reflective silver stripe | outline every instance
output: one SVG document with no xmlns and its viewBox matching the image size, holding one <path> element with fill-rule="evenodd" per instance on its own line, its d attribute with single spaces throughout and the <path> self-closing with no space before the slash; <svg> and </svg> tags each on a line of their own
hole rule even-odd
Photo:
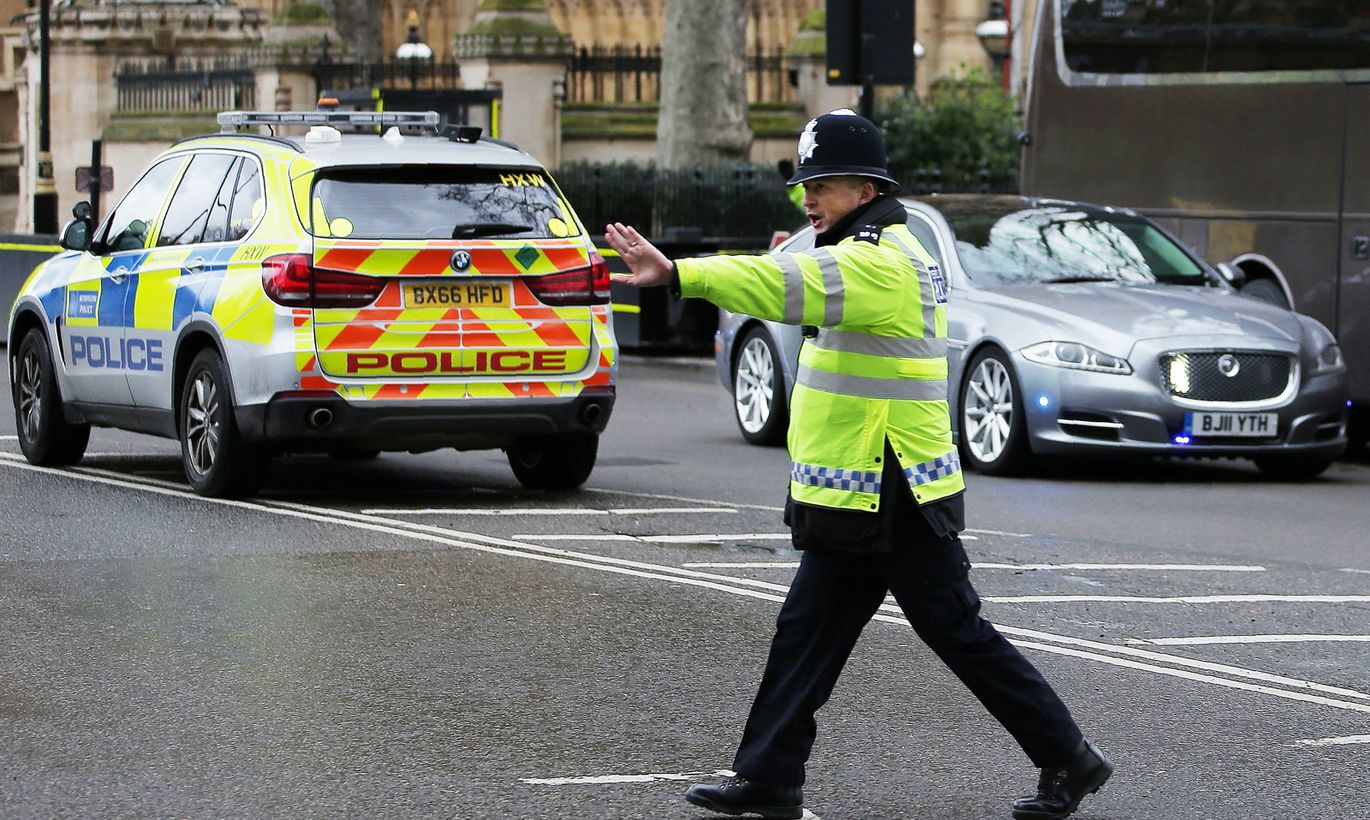
<svg viewBox="0 0 1370 820">
<path fill-rule="evenodd" d="M 791 480 L 807 486 L 823 487 L 879 495 L 881 486 L 880 473 L 841 468 L 837 468 L 793 462 L 791 468 Z"/>
<path fill-rule="evenodd" d="M 832 326 L 838 324 L 842 318 L 844 306 L 844 284 L 838 263 L 828 248 L 817 248 L 810 253 L 819 263 L 824 285 L 825 297 L 822 326 Z"/>
<path fill-rule="evenodd" d="M 947 380 L 922 380 L 906 378 L 890 379 L 847 375 L 818 370 L 802 363 L 798 369 L 797 383 L 807 387 L 833 393 L 865 398 L 925 401 L 938 401 L 947 400 L 948 394 Z"/>
<path fill-rule="evenodd" d="M 888 239 L 896 245 L 912 262 L 917 272 L 925 338 L 932 338 L 936 336 L 936 316 L 935 312 L 937 304 L 930 272 L 924 262 L 912 252 L 911 248 L 896 236 L 890 233 L 885 233 L 882 237 Z"/>
<path fill-rule="evenodd" d="M 823 328 L 814 340 L 815 346 L 827 350 L 884 356 L 914 358 L 944 357 L 947 353 L 948 346 L 946 338 L 889 337 L 854 331 L 848 331 Z"/>
<path fill-rule="evenodd" d="M 784 307 L 783 322 L 790 324 L 800 324 L 803 320 L 803 310 L 804 288 L 802 272 L 797 262 L 790 254 L 780 253 L 775 257 L 782 271 L 784 282 Z"/>
<path fill-rule="evenodd" d="M 923 485 L 954 474 L 961 470 L 958 452 L 953 450 L 945 455 L 913 466 L 904 470 L 905 477 L 915 486 Z"/>
</svg>

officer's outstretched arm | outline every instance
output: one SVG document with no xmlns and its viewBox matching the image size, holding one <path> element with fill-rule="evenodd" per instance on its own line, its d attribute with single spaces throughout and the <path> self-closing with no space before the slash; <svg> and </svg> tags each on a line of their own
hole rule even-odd
<svg viewBox="0 0 1370 820">
<path fill-rule="evenodd" d="M 632 286 L 645 287 L 668 285 L 672 281 L 672 262 L 633 228 L 622 223 L 613 223 L 606 226 L 605 240 L 616 251 L 630 270 L 630 274 L 611 274 L 612 280 Z"/>
<path fill-rule="evenodd" d="M 786 323 L 823 326 L 872 327 L 893 320 L 902 303 L 905 272 L 901 272 L 897 259 L 891 260 L 876 249 L 858 250 L 842 245 L 798 253 L 782 253 L 764 256 L 719 256 L 676 260 L 682 296 L 702 298 L 728 310 Z"/>
</svg>

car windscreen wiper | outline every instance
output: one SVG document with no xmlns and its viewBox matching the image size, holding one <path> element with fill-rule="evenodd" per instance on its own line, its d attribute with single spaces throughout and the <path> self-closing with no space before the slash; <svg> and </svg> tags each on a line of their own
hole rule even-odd
<svg viewBox="0 0 1370 820">
<path fill-rule="evenodd" d="M 1040 281 L 1044 284 L 1060 284 L 1073 283 L 1096 282 L 1114 282 L 1118 281 L 1114 277 L 1104 276 L 1077 275 L 1075 276 L 1064 276 L 1045 279 Z"/>
<path fill-rule="evenodd" d="M 488 236 L 502 234 L 524 233 L 532 230 L 531 226 L 510 223 L 490 222 L 459 224 L 453 228 L 451 238 L 456 239 Z"/>
</svg>

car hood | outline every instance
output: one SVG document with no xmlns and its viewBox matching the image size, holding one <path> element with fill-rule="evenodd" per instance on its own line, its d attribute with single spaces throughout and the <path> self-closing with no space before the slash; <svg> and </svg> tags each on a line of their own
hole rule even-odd
<svg viewBox="0 0 1370 820">
<path fill-rule="evenodd" d="M 1133 342 L 1163 337 L 1192 336 L 1256 336 L 1297 345 L 1303 336 L 1298 314 L 1224 289 L 1155 284 L 1133 285 L 1110 283 L 1082 283 L 1053 285 L 1018 285 L 979 290 L 984 302 L 996 304 L 1025 318 L 1036 319 L 1063 339 L 1112 341 L 1114 350 L 1130 348 Z"/>
</svg>

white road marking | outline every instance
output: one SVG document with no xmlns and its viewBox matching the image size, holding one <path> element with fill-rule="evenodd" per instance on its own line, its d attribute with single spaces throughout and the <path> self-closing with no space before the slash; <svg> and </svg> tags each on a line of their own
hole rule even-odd
<svg viewBox="0 0 1370 820">
<path fill-rule="evenodd" d="M 554 563 L 708 589 L 776 603 L 784 601 L 784 595 L 746 588 L 750 586 L 785 592 L 788 586 L 695 572 L 667 566 L 567 551 L 391 519 L 369 518 L 354 513 L 289 502 L 263 500 L 256 502 L 201 497 L 166 482 L 101 475 L 105 471 L 88 468 L 61 469 L 32 466 L 12 455 L 0 454 L 0 463 L 25 470 L 169 496 L 191 501 L 256 511 L 382 533 L 484 553 Z M 1347 710 L 1370 713 L 1370 703 L 1358 703 L 1240 681 L 1102 655 L 1096 651 L 1152 659 L 1177 666 L 1187 666 L 1314 691 L 1370 700 L 1367 694 L 1220 664 L 1212 664 L 1140 649 L 1119 646 L 1001 625 L 1000 632 L 1035 639 L 1016 642 L 1018 646 L 1114 665 Z M 907 628 L 907 622 L 901 617 L 877 614 L 874 619 Z M 1069 646 L 1085 646 L 1097 652 L 1077 650 Z M 898 612 L 896 607 L 883 604 L 882 610 Z"/>
<path fill-rule="evenodd" d="M 1033 534 L 1010 532 L 995 530 L 971 528 L 967 528 L 964 532 L 1019 538 L 1033 537 Z"/>
<path fill-rule="evenodd" d="M 1327 635 L 1305 634 L 1272 634 L 1264 635 L 1185 637 L 1142 639 L 1127 639 L 1128 644 L 1170 646 L 1193 645 L 1256 644 L 1318 642 L 1370 642 L 1370 635 Z"/>
<path fill-rule="evenodd" d="M 371 515 L 470 515 L 475 516 L 568 515 L 642 515 L 694 513 L 707 514 L 736 514 L 738 509 L 725 507 L 711 508 L 696 507 L 660 508 L 619 508 L 603 509 L 581 508 L 519 508 L 511 507 L 490 509 L 450 508 L 362 509 L 361 513 Z"/>
<path fill-rule="evenodd" d="M 1349 573 L 1366 574 L 1370 574 L 1370 570 L 1359 569 L 1355 568 L 1342 568 L 1338 571 Z"/>
<path fill-rule="evenodd" d="M 1072 603 L 1083 602 L 1189 604 L 1274 602 L 1335 603 L 1370 602 L 1370 595 L 1284 595 L 1262 594 L 1232 594 L 1226 595 L 1157 597 L 1139 596 L 1072 595 L 982 596 L 983 600 L 998 603 Z"/>
<path fill-rule="evenodd" d="M 569 785 L 588 785 L 669 781 L 683 781 L 714 777 L 731 777 L 734 773 L 730 770 L 719 770 L 711 772 L 659 773 L 627 775 L 598 775 L 574 777 L 546 778 L 521 778 L 521 782 L 533 785 L 564 786 Z"/>
<path fill-rule="evenodd" d="M 687 562 L 680 566 L 687 568 L 748 569 L 793 569 L 799 567 L 799 562 Z"/>
<path fill-rule="evenodd" d="M 1026 570 L 1085 570 L 1202 571 L 1251 572 L 1265 572 L 1265 568 L 1261 566 L 1222 565 L 1148 564 L 1018 564 L 979 562 L 973 562 L 973 568 L 980 569 Z M 713 563 L 686 563 L 681 566 L 695 568 L 796 568 L 799 562 L 715 562 Z"/>
<path fill-rule="evenodd" d="M 620 541 L 627 541 L 642 543 L 642 539 L 635 536 L 623 534 L 548 534 L 527 533 L 510 535 L 513 540 L 526 541 L 569 541 L 576 542 L 593 541 L 597 542 Z"/>
<path fill-rule="evenodd" d="M 0 440 L 13 441 L 17 441 L 19 436 L 15 435 L 0 435 Z"/>
<path fill-rule="evenodd" d="M 629 540 L 644 543 L 708 543 L 743 540 L 789 540 L 792 534 L 786 533 L 752 533 L 673 535 L 633 535 L 606 533 L 560 534 L 547 534 L 529 533 L 515 534 L 511 537 L 517 540 L 542 541 L 573 541 L 588 542 Z"/>
<path fill-rule="evenodd" d="M 1307 746 L 1328 746 L 1341 745 L 1370 744 L 1370 735 L 1357 735 L 1355 736 L 1333 737 L 1318 739 L 1305 739 L 1295 741 L 1294 745 Z"/>
<path fill-rule="evenodd" d="M 1090 563 L 1039 564 L 977 563 L 972 564 L 975 568 L 999 569 L 1050 570 L 1147 571 L 1222 572 L 1265 572 L 1267 568 L 1257 565 L 1216 565 L 1194 564 Z"/>
<path fill-rule="evenodd" d="M 783 512 L 783 506 L 762 505 L 726 502 L 673 495 L 598 488 L 582 487 L 580 491 L 585 492 L 620 495 L 638 498 L 645 498 L 704 504 L 716 506 L 728 506 L 737 508 L 779 512 Z"/>
<path fill-rule="evenodd" d="M 1028 629 L 1003 625 L 995 623 L 996 628 L 1004 634 L 1081 647 L 1092 650 L 1139 658 L 1248 679 L 1281 685 L 1300 690 L 1315 691 L 1337 696 L 1370 701 L 1370 694 L 1348 689 L 1248 669 L 1231 665 L 1198 660 L 1137 648 L 1104 643 L 1087 639 L 1069 637 Z M 886 604 L 881 608 L 893 612 L 898 612 L 897 607 Z"/>
<path fill-rule="evenodd" d="M 648 535 L 638 536 L 640 540 L 656 543 L 703 543 L 729 541 L 784 540 L 791 540 L 791 532 L 783 533 L 747 533 L 713 534 L 671 535 Z"/>
</svg>

